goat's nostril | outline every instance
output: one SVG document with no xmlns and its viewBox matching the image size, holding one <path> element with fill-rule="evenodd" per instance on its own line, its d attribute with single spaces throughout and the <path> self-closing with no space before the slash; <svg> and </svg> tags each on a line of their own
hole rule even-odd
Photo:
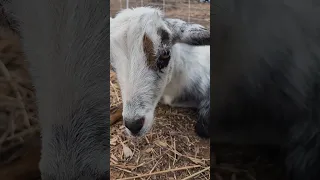
<svg viewBox="0 0 320 180">
<path fill-rule="evenodd" d="M 137 134 L 138 134 L 142 128 L 144 124 L 145 119 L 144 118 L 140 118 L 136 120 L 126 120 L 125 122 L 125 126 L 132 132 L 130 133 Z"/>
<path fill-rule="evenodd" d="M 136 121 L 139 122 L 141 125 L 142 123 L 142 127 L 143 126 L 145 119 L 143 118 L 141 118 Z"/>
</svg>

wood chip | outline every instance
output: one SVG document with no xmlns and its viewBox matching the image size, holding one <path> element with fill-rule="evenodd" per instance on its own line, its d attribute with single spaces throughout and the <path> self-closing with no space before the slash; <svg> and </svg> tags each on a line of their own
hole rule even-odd
<svg viewBox="0 0 320 180">
<path fill-rule="evenodd" d="M 159 140 L 158 139 L 155 143 L 162 147 L 167 147 L 169 145 L 167 143 Z"/>
<path fill-rule="evenodd" d="M 122 143 L 123 149 L 123 154 L 125 159 L 128 159 L 132 157 L 133 156 L 133 152 L 132 151 L 127 145 L 123 144 Z"/>
</svg>

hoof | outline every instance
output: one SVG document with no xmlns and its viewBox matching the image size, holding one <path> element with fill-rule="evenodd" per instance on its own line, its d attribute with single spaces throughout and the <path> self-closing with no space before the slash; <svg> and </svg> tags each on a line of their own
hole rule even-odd
<svg viewBox="0 0 320 180">
<path fill-rule="evenodd" d="M 208 126 L 204 126 L 204 125 L 203 123 L 198 121 L 195 126 L 195 131 L 198 136 L 202 138 L 210 138 L 208 131 L 209 127 Z"/>
</svg>

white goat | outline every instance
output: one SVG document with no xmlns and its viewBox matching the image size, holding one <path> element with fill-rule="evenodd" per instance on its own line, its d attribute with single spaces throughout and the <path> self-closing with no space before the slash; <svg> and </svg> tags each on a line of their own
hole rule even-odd
<svg viewBox="0 0 320 180">
<path fill-rule="evenodd" d="M 190 24 L 178 19 L 173 19 L 165 18 L 163 14 L 159 9 L 148 7 L 142 7 L 133 9 L 126 9 L 120 12 L 111 20 L 110 31 L 111 64 L 116 73 L 120 85 L 123 102 L 123 117 L 127 132 L 131 135 L 136 136 L 141 136 L 148 132 L 152 126 L 154 118 L 154 111 L 159 101 L 172 106 L 181 107 L 196 107 L 199 111 L 199 116 L 196 125 L 196 130 L 197 134 L 203 137 L 208 137 L 208 123 L 210 111 L 210 45 L 210 32 L 202 26 L 197 24 Z"/>
</svg>

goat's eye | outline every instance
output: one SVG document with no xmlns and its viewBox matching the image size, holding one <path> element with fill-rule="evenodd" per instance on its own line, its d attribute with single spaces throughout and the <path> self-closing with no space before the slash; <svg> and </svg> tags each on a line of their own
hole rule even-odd
<svg viewBox="0 0 320 180">
<path fill-rule="evenodd" d="M 170 59 L 170 54 L 171 56 L 170 51 L 165 51 L 164 53 L 160 55 L 160 59 Z"/>
<path fill-rule="evenodd" d="M 166 67 L 168 66 L 171 56 L 171 52 L 169 51 L 164 51 L 164 53 L 160 55 L 157 62 L 157 66 L 159 71 L 162 72 L 161 70 Z"/>
</svg>

